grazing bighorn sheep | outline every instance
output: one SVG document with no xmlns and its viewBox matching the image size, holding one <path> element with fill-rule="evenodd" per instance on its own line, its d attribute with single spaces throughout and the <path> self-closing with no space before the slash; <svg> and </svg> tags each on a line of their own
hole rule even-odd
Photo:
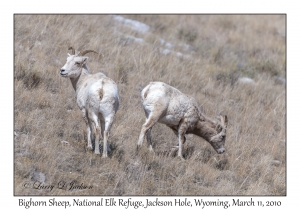
<svg viewBox="0 0 300 210">
<path fill-rule="evenodd" d="M 179 140 L 178 149 L 178 156 L 182 159 L 182 145 L 186 142 L 185 134 L 194 134 L 201 137 L 210 143 L 217 153 L 221 154 L 225 152 L 224 143 L 225 145 L 226 132 L 228 121 L 227 116 L 220 116 L 221 122 L 216 122 L 203 115 L 198 106 L 194 98 L 184 94 L 175 88 L 168 85 L 162 82 L 152 82 L 142 90 L 141 94 L 143 106 L 146 116 L 146 121 L 143 125 L 140 134 L 137 148 L 140 148 L 147 132 L 147 140 L 150 150 L 152 150 L 151 134 L 151 130 L 155 123 L 158 122 L 166 125 L 171 128 Z"/>
<path fill-rule="evenodd" d="M 107 142 L 112 123 L 119 106 L 119 102 L 118 89 L 116 83 L 111 79 L 107 77 L 102 73 L 91 74 L 86 64 L 89 57 L 84 57 L 84 55 L 90 52 L 98 53 L 92 50 L 86 50 L 80 53 L 75 54 L 75 50 L 71 47 L 68 49 L 72 51 L 72 55 L 68 54 L 66 63 L 60 70 L 60 75 L 63 77 L 69 77 L 76 93 L 77 104 L 82 113 L 82 115 L 87 127 L 88 148 L 92 149 L 92 144 L 91 139 L 93 127 L 96 135 L 95 144 L 95 154 L 100 154 L 99 150 L 100 128 L 101 125 L 101 132 L 103 139 L 103 153 L 102 157 L 107 157 Z"/>
</svg>

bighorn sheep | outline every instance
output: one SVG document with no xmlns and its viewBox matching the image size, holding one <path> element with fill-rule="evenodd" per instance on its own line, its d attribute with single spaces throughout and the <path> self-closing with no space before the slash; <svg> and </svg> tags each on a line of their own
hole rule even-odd
<svg viewBox="0 0 300 210">
<path fill-rule="evenodd" d="M 92 149 L 92 144 L 91 140 L 92 132 L 92 127 L 96 135 L 95 144 L 95 154 L 100 154 L 99 150 L 100 128 L 101 125 L 101 132 L 103 139 L 103 152 L 102 157 L 107 157 L 107 143 L 109 134 L 114 118 L 119 106 L 119 102 L 118 89 L 116 83 L 111 79 L 107 77 L 102 73 L 91 74 L 86 64 L 89 57 L 84 57 L 84 55 L 90 52 L 98 53 L 92 50 L 86 50 L 80 53 L 75 54 L 75 50 L 71 47 L 68 49 L 72 51 L 72 55 L 68 54 L 66 63 L 60 70 L 60 75 L 63 77 L 69 77 L 76 94 L 77 104 L 82 113 L 82 115 L 87 127 L 88 148 Z"/>
<path fill-rule="evenodd" d="M 217 153 L 221 154 L 225 152 L 224 143 L 225 145 L 226 132 L 228 121 L 227 116 L 220 116 L 222 122 L 216 122 L 203 115 L 198 106 L 194 98 L 184 94 L 175 88 L 168 85 L 162 82 L 152 82 L 144 88 L 141 93 L 143 107 L 147 118 L 142 127 L 137 145 L 138 150 L 139 149 L 147 132 L 147 140 L 150 151 L 152 149 L 151 134 L 151 130 L 154 124 L 157 122 L 164 124 L 171 128 L 179 140 L 178 149 L 178 156 L 182 159 L 182 145 L 186 142 L 185 134 L 194 134 L 201 137 L 210 143 Z"/>
</svg>

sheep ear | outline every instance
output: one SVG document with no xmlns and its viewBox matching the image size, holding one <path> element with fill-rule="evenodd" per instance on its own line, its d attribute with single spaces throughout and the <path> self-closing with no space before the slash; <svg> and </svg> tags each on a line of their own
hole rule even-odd
<svg viewBox="0 0 300 210">
<path fill-rule="evenodd" d="M 83 57 L 82 62 L 82 64 L 86 64 L 86 63 L 88 59 L 88 57 Z"/>
<path fill-rule="evenodd" d="M 71 56 L 68 52 L 67 56 L 70 57 Z"/>
</svg>

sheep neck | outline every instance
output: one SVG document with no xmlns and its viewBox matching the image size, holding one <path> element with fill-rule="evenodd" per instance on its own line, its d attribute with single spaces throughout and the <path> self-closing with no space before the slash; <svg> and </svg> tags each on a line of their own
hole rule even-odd
<svg viewBox="0 0 300 210">
<path fill-rule="evenodd" d="M 194 129 L 190 132 L 204 139 L 209 142 L 211 138 L 212 137 L 216 135 L 218 133 L 213 124 L 209 121 L 201 121 L 199 120 L 196 125 Z"/>
<path fill-rule="evenodd" d="M 75 78 L 70 78 L 72 85 L 75 91 L 76 93 L 76 91 L 79 87 L 82 82 L 86 76 L 90 75 L 90 72 L 87 66 L 85 65 L 83 65 L 81 72 L 79 76 Z"/>
</svg>

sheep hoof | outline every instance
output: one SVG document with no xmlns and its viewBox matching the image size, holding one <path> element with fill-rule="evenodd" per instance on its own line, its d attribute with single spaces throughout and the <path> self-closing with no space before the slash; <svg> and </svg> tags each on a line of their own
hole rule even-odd
<svg viewBox="0 0 300 210">
<path fill-rule="evenodd" d="M 177 159 L 181 161 L 185 161 L 185 159 L 181 156 L 177 156 Z"/>
<path fill-rule="evenodd" d="M 139 145 L 137 145 L 136 150 L 136 155 L 138 155 L 140 150 L 141 150 L 141 146 Z"/>
<path fill-rule="evenodd" d="M 150 152 L 154 152 L 152 145 L 149 145 L 148 148 Z"/>
</svg>

